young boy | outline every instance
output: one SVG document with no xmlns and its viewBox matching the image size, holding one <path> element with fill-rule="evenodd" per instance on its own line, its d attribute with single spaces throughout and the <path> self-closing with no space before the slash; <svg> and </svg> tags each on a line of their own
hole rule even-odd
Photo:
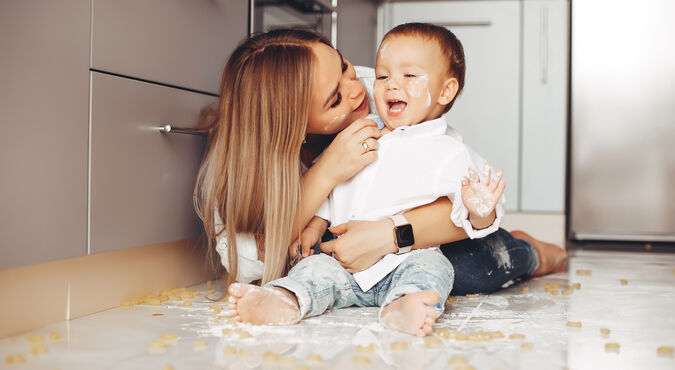
<svg viewBox="0 0 675 370">
<path fill-rule="evenodd" d="M 379 140 L 378 159 L 348 181 L 337 186 L 303 232 L 303 240 L 319 241 L 329 222 L 335 225 L 354 220 L 378 220 L 391 217 L 395 226 L 407 223 L 401 213 L 407 210 L 434 201 L 444 195 L 453 201 L 452 221 L 464 229 L 471 238 L 482 237 L 497 229 L 503 210 L 497 206 L 505 187 L 499 170 L 493 180 L 488 166 L 480 177 L 471 168 L 473 164 L 468 150 L 462 143 L 445 134 L 447 125 L 441 117 L 450 107 L 463 85 L 464 66 L 462 45 L 449 30 L 434 25 L 414 23 L 396 27 L 385 36 L 378 52 L 374 90 L 375 104 L 385 127 Z M 387 255 L 368 270 L 351 275 L 334 259 L 326 255 L 313 255 L 301 261 L 289 273 L 287 277 L 271 282 L 264 288 L 234 284 L 230 288 L 232 307 L 240 318 L 259 324 L 295 323 L 305 316 L 320 315 L 328 309 L 352 306 L 380 306 L 379 320 L 386 327 L 413 335 L 423 336 L 429 334 L 437 317 L 443 312 L 444 303 L 452 288 L 454 268 L 437 249 L 420 249 L 413 252 Z M 257 309 L 251 302 L 268 306 L 263 312 L 252 314 L 244 310 Z M 463 177 L 469 169 L 470 178 Z"/>
</svg>

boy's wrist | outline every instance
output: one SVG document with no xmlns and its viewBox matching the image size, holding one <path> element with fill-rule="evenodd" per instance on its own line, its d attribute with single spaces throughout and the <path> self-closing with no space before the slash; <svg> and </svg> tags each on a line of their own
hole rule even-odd
<svg viewBox="0 0 675 370">
<path fill-rule="evenodd" d="M 493 224 L 496 217 L 496 213 L 494 210 L 490 215 L 483 217 L 470 213 L 468 218 L 470 223 L 476 230 L 480 230 L 488 227 Z"/>
</svg>

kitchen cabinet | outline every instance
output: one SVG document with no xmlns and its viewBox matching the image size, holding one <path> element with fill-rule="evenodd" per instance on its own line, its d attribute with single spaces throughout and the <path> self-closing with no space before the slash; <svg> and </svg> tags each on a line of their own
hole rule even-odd
<svg viewBox="0 0 675 370">
<path fill-rule="evenodd" d="M 523 4 L 523 64 L 522 107 L 521 210 L 530 211 L 563 212 L 565 197 L 565 167 L 566 161 L 568 66 L 569 3 L 565 0 L 525 0 Z"/>
<path fill-rule="evenodd" d="M 452 109 L 445 116 L 447 122 L 461 133 L 465 142 L 496 167 L 503 168 L 506 187 L 506 210 L 517 210 L 519 203 L 520 169 L 519 156 L 520 136 L 519 105 L 520 77 L 518 72 L 520 67 L 520 27 L 521 17 L 519 1 L 455 1 L 431 2 L 399 2 L 382 4 L 379 12 L 378 41 L 390 29 L 399 24 L 410 22 L 428 22 L 447 27 L 453 31 L 463 44 L 467 66 L 464 90 L 457 99 Z"/>
<path fill-rule="evenodd" d="M 66 258 L 87 255 L 87 171 L 88 127 L 90 0 L 46 1 L 4 1 L 0 3 L 0 174 L 0 269 Z"/>
<path fill-rule="evenodd" d="M 465 87 L 452 109 L 445 116 L 449 124 L 454 127 L 463 135 L 465 142 L 494 165 L 504 169 L 506 183 L 506 210 L 514 211 L 560 213 L 564 212 L 567 114 L 569 4 L 568 0 L 508 0 L 504 1 L 402 1 L 382 4 L 378 11 L 378 43 L 386 32 L 398 24 L 409 22 L 428 22 L 447 27 L 453 31 L 463 44 L 467 67 Z"/>
<path fill-rule="evenodd" d="M 167 124 L 184 127 L 193 127 L 198 123 L 201 109 L 213 102 L 216 98 L 203 94 L 92 72 L 91 185 L 91 221 L 90 237 L 91 253 L 99 253 L 134 247 L 200 237 L 201 226 L 193 207 L 193 189 L 198 169 L 205 150 L 205 137 L 190 135 L 161 133 L 157 128 Z"/>
<path fill-rule="evenodd" d="M 217 94 L 219 90 L 220 78 L 228 56 L 238 43 L 248 35 L 249 0 L 149 0 L 145 1 L 123 0 L 94 0 L 92 12 L 92 69 Z"/>
</svg>

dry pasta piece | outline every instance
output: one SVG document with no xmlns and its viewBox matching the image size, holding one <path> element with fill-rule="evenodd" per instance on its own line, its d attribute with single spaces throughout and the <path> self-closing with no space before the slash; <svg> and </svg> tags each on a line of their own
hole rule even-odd
<svg viewBox="0 0 675 370">
<path fill-rule="evenodd" d="M 528 293 L 529 291 L 529 287 L 525 286 L 526 287 L 522 287 L 522 293 Z"/>
<path fill-rule="evenodd" d="M 183 304 L 183 306 L 187 307 L 192 306 L 192 302 L 190 301 L 184 301 Z"/>
<path fill-rule="evenodd" d="M 521 340 L 525 339 L 525 335 L 523 334 L 514 333 L 509 336 L 509 339 L 514 340 Z"/>
<path fill-rule="evenodd" d="M 250 350 L 242 349 L 238 353 L 240 357 L 244 357 L 249 358 L 253 356 L 253 354 Z"/>
<path fill-rule="evenodd" d="M 168 364 L 166 364 L 163 368 L 163 370 L 173 370 L 175 369 L 172 365 Z"/>
<path fill-rule="evenodd" d="M 58 341 L 62 338 L 60 334 L 61 333 L 56 332 L 52 332 L 49 337 L 50 341 Z"/>
<path fill-rule="evenodd" d="M 156 317 L 160 316 L 164 316 L 164 314 L 160 313 L 154 313 L 151 315 Z"/>
<path fill-rule="evenodd" d="M 491 333 L 491 337 L 494 339 L 502 339 L 504 338 L 504 334 L 503 333 L 499 331 L 496 331 Z"/>
<path fill-rule="evenodd" d="M 172 301 L 181 301 L 182 299 L 183 298 L 179 295 L 174 295 L 170 296 L 170 298 Z"/>
<path fill-rule="evenodd" d="M 440 339 L 437 337 L 428 337 L 424 339 L 425 345 L 426 348 L 430 348 L 435 347 L 441 344 L 442 343 Z"/>
<path fill-rule="evenodd" d="M 11 356 L 7 356 L 5 359 L 6 364 L 11 365 L 26 363 L 24 357 L 21 355 L 9 355 Z"/>
<path fill-rule="evenodd" d="M 263 361 L 268 362 L 277 362 L 280 360 L 280 356 L 278 354 L 270 352 L 267 352 L 263 354 Z"/>
<path fill-rule="evenodd" d="M 223 353 L 226 355 L 233 355 L 237 353 L 236 348 L 235 348 L 231 346 L 228 346 L 223 349 Z"/>
<path fill-rule="evenodd" d="M 352 362 L 360 364 L 371 364 L 371 359 L 365 356 L 354 356 L 352 360 Z"/>
<path fill-rule="evenodd" d="M 252 338 L 252 335 L 247 331 L 243 329 L 239 328 L 237 329 L 235 329 L 235 331 L 239 336 L 240 339 L 243 339 Z"/>
<path fill-rule="evenodd" d="M 575 283 L 571 286 L 575 289 L 578 290 L 581 288 L 581 284 L 579 283 Z"/>
<path fill-rule="evenodd" d="M 606 336 L 608 336 L 610 333 L 610 329 L 606 328 L 601 328 L 600 331 L 601 335 Z"/>
<path fill-rule="evenodd" d="M 202 349 L 206 347 L 207 345 L 207 344 L 206 340 L 202 339 L 198 339 L 200 340 L 193 341 L 193 348 L 196 349 Z"/>
<path fill-rule="evenodd" d="M 390 344 L 390 348 L 395 351 L 400 351 L 407 350 L 408 348 L 408 343 L 404 342 L 394 342 Z"/>
<path fill-rule="evenodd" d="M 309 361 L 321 362 L 323 361 L 323 357 L 321 355 L 315 354 L 309 354 L 308 356 L 307 354 L 306 360 Z"/>
<path fill-rule="evenodd" d="M 452 296 L 449 296 L 446 301 L 446 302 L 450 302 L 450 303 L 458 301 L 457 300 L 457 298 Z"/>
<path fill-rule="evenodd" d="M 569 327 L 577 328 L 581 328 L 582 326 L 582 322 L 576 322 L 568 321 L 566 325 Z"/>
<path fill-rule="evenodd" d="M 207 294 L 209 295 L 214 293 L 216 291 L 212 289 L 208 289 L 210 290 L 207 290 Z"/>
<path fill-rule="evenodd" d="M 285 356 L 281 357 L 281 362 L 285 364 L 294 364 L 296 361 L 295 357 L 289 356 Z"/>
<path fill-rule="evenodd" d="M 167 295 L 160 295 L 159 300 L 161 301 L 159 302 L 164 302 L 168 300 L 169 300 L 169 296 Z"/>
<path fill-rule="evenodd" d="M 28 341 L 32 343 L 42 343 L 43 341 L 43 337 L 40 335 L 33 335 L 28 338 Z"/>
<path fill-rule="evenodd" d="M 551 290 L 550 293 L 552 295 L 558 295 L 560 293 L 559 290 L 555 289 L 553 290 Z"/>
<path fill-rule="evenodd" d="M 213 284 L 214 283 L 210 280 L 209 279 L 206 283 L 208 287 L 211 287 Z"/>
<path fill-rule="evenodd" d="M 469 298 L 479 298 L 480 295 L 478 294 L 466 294 L 466 297 Z"/>
<path fill-rule="evenodd" d="M 661 357 L 671 357 L 672 359 L 674 352 L 674 348 L 670 346 L 663 346 L 657 348 L 657 355 Z"/>
<path fill-rule="evenodd" d="M 621 285 L 628 285 L 628 281 L 625 279 L 621 279 L 620 281 Z"/>
<path fill-rule="evenodd" d="M 356 351 L 362 353 L 371 353 L 376 351 L 378 346 L 373 343 L 372 343 L 367 346 L 363 346 L 359 345 L 356 347 Z"/>
<path fill-rule="evenodd" d="M 160 336 L 160 340 L 167 342 L 171 342 L 174 343 L 179 339 L 178 335 L 174 334 L 163 334 Z"/>
<path fill-rule="evenodd" d="M 130 307 L 135 305 L 135 301 L 124 301 L 119 304 L 120 307 Z"/>
<path fill-rule="evenodd" d="M 620 350 L 620 345 L 619 343 L 611 342 L 605 344 L 605 348 L 606 352 L 613 352 L 618 353 Z"/>
<path fill-rule="evenodd" d="M 448 365 L 454 366 L 463 365 L 467 365 L 468 363 L 468 362 L 465 358 L 461 357 L 451 357 L 448 362 Z"/>
<path fill-rule="evenodd" d="M 157 306 L 161 304 L 161 302 L 159 298 L 149 298 L 145 300 L 145 304 L 146 303 L 150 305 Z"/>
<path fill-rule="evenodd" d="M 39 343 L 32 345 L 30 352 L 31 354 L 36 355 L 41 355 L 47 352 L 47 348 L 44 344 L 40 343 Z"/>
<path fill-rule="evenodd" d="M 524 342 L 521 344 L 521 348 L 525 350 L 531 350 L 533 347 L 534 346 L 532 342 Z"/>
<path fill-rule="evenodd" d="M 167 346 L 166 343 L 159 341 L 151 341 L 148 347 L 151 353 L 161 353 L 165 351 Z"/>
</svg>

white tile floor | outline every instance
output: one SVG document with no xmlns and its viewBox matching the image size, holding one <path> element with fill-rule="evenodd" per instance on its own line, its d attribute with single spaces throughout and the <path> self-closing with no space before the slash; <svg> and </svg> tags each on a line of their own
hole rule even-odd
<svg viewBox="0 0 675 370">
<path fill-rule="evenodd" d="M 28 369 L 163 369 L 169 364 L 176 369 L 313 368 L 354 368 L 446 369 L 452 356 L 465 358 L 470 366 L 481 369 L 675 369 L 675 358 L 656 355 L 659 346 L 675 347 L 675 255 L 660 254 L 577 251 L 569 260 L 569 271 L 523 282 L 493 294 L 472 298 L 460 297 L 448 306 L 435 328 L 454 330 L 467 334 L 480 331 L 501 331 L 506 337 L 483 342 L 441 338 L 438 345 L 430 346 L 423 340 L 383 329 L 376 321 L 376 308 L 349 308 L 306 320 L 299 325 L 283 327 L 252 327 L 217 318 L 204 296 L 206 285 L 195 287 L 203 293 L 195 299 L 192 307 L 183 307 L 177 302 L 156 306 L 121 307 L 67 322 L 56 323 L 24 335 L 0 340 L 0 367 Z M 178 334 L 178 341 L 164 350 L 152 351 L 148 344 L 166 333 Z M 569 295 L 553 295 L 544 291 L 545 284 L 560 284 L 563 288 L 577 282 L 582 286 Z M 48 353 L 33 356 L 28 337 L 42 334 Z M 10 355 L 21 355 L 25 363 L 11 366 L 6 360 Z M 374 353 L 357 352 L 357 345 L 377 345 Z M 606 351 L 605 343 L 619 343 L 619 352 Z M 197 351 L 193 342 L 199 339 L 206 340 L 206 347 Z M 407 343 L 406 350 L 392 350 L 393 342 Z M 264 361 L 267 352 L 281 355 L 276 361 Z M 578 276 L 576 269 L 590 269 L 592 276 Z M 582 328 L 568 328 L 567 321 L 582 322 Z M 525 334 L 525 340 L 508 339 L 509 334 Z M 54 332 L 60 333 L 62 340 L 51 341 L 47 338 Z M 533 349 L 522 349 L 522 342 L 532 342 Z M 600 328 L 608 328 L 612 332 L 607 336 L 601 335 Z M 354 364 L 355 359 L 366 359 L 370 364 Z M 320 355 L 322 360 L 313 360 L 307 355 Z M 223 290 L 222 282 L 217 281 L 214 288 Z M 239 353 L 229 356 L 225 351 L 234 349 Z M 621 279 L 628 280 L 627 286 L 620 284 Z M 526 285 L 530 292 L 521 292 Z"/>
</svg>

